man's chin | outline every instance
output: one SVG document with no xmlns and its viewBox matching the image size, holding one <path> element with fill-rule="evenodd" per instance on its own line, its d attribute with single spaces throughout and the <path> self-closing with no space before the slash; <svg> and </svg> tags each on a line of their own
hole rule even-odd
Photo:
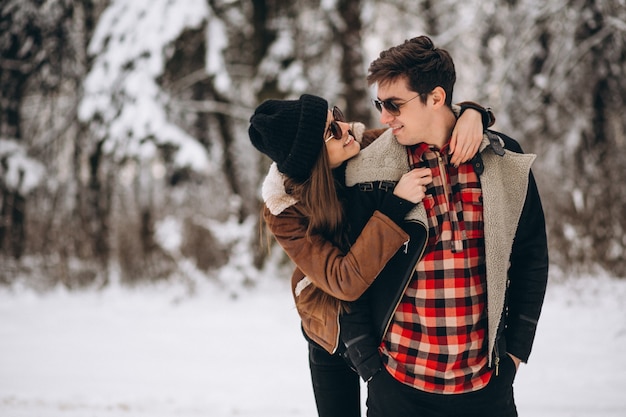
<svg viewBox="0 0 626 417">
<path fill-rule="evenodd" d="M 411 140 L 401 134 L 395 136 L 398 143 L 404 146 L 409 146 L 414 144 Z"/>
<path fill-rule="evenodd" d="M 401 132 L 397 135 L 395 135 L 395 137 L 398 143 L 404 146 L 412 146 L 417 144 L 423 142 L 423 140 L 420 140 L 418 137 L 406 135 Z"/>
</svg>

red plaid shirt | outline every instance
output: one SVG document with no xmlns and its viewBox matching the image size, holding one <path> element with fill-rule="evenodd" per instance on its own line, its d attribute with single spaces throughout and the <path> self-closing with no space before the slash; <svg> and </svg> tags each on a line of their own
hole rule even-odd
<svg viewBox="0 0 626 417">
<path fill-rule="evenodd" d="M 381 345 L 385 367 L 397 380 L 421 390 L 434 393 L 453 394 L 478 390 L 489 382 L 491 371 L 487 366 L 488 356 L 486 345 L 487 324 L 486 311 L 486 286 L 482 194 L 479 180 L 471 163 L 462 164 L 458 169 L 449 164 L 446 148 L 440 151 L 424 143 L 408 148 L 410 164 L 415 167 L 422 160 L 433 172 L 433 183 L 428 186 L 427 195 L 423 202 L 428 216 L 429 237 L 424 255 L 417 265 L 413 277 L 394 314 L 390 327 Z"/>
</svg>

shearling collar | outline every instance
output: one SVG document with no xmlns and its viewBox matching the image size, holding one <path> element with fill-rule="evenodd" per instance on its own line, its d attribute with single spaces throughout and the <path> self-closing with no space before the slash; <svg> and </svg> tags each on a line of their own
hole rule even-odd
<svg viewBox="0 0 626 417">
<path fill-rule="evenodd" d="M 346 169 L 346 186 L 350 187 L 362 182 L 379 181 L 396 181 L 405 173 L 409 171 L 408 159 L 405 147 L 397 142 L 392 132 L 392 129 L 388 129 L 366 148 L 353 158 L 348 161 Z"/>
<path fill-rule="evenodd" d="M 284 185 L 284 174 L 279 172 L 276 163 L 272 163 L 262 185 L 261 194 L 264 202 L 272 214 L 276 216 L 283 212 L 287 208 L 294 205 L 298 202 L 295 198 L 286 193 Z"/>
<path fill-rule="evenodd" d="M 409 171 L 409 165 L 406 148 L 404 145 L 399 144 L 392 133 L 392 129 L 388 129 L 383 134 L 364 150 L 348 162 L 346 170 L 346 185 L 350 187 L 362 182 L 381 181 L 397 181 L 405 173 Z M 479 152 L 483 152 L 491 144 L 488 138 L 485 134 L 479 148 Z M 499 138 L 501 146 L 505 146 L 503 140 Z"/>
</svg>

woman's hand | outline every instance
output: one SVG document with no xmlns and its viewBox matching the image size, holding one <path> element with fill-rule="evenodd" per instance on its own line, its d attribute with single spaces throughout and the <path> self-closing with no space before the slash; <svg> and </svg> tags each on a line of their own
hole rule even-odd
<svg viewBox="0 0 626 417">
<path fill-rule="evenodd" d="M 425 196 L 426 186 L 432 182 L 432 174 L 430 168 L 416 168 L 403 175 L 394 189 L 393 194 L 415 204 L 419 203 Z"/>
<path fill-rule="evenodd" d="M 483 137 L 483 123 L 481 113 L 473 109 L 466 109 L 459 118 L 452 133 L 450 144 L 450 152 L 452 155 L 450 161 L 453 165 L 458 167 L 462 163 L 469 161 L 477 152 Z"/>
</svg>

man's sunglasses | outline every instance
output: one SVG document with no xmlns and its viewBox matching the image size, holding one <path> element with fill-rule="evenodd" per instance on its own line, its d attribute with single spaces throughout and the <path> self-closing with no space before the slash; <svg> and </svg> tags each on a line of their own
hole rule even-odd
<svg viewBox="0 0 626 417">
<path fill-rule="evenodd" d="M 343 132 L 341 128 L 337 122 L 345 122 L 345 117 L 341 110 L 335 105 L 331 110 L 333 119 L 330 123 L 328 130 L 332 134 L 324 140 L 325 143 L 332 139 L 341 140 L 343 136 Z"/>
<path fill-rule="evenodd" d="M 416 96 L 404 102 L 399 104 L 395 103 L 392 99 L 383 100 L 373 99 L 372 101 L 377 110 L 382 113 L 383 107 L 390 115 L 395 116 L 399 116 L 401 111 L 400 108 L 409 102 L 420 96 L 418 93 Z"/>
</svg>

